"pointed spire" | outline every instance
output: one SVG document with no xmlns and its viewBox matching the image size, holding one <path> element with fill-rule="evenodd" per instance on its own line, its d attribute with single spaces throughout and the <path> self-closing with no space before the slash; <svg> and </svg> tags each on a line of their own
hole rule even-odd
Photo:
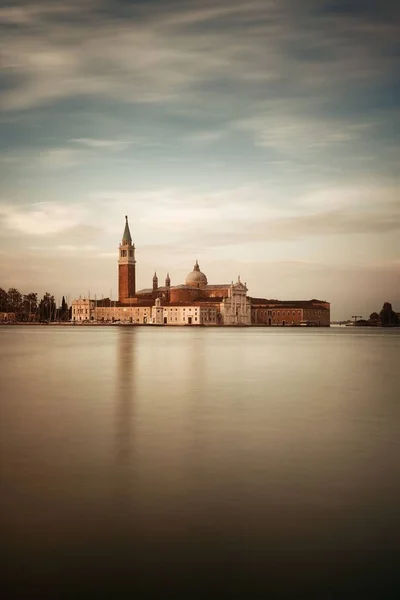
<svg viewBox="0 0 400 600">
<path fill-rule="evenodd" d="M 169 273 L 168 271 L 165 281 L 165 285 L 166 287 L 170 287 L 171 283 Z"/>
<path fill-rule="evenodd" d="M 129 227 L 128 221 L 128 217 L 129 216 L 125 215 L 125 221 L 126 219 L 125 226 L 125 227 L 122 239 L 122 243 L 129 244 L 129 245 L 132 244 L 132 240 Z"/>
<path fill-rule="evenodd" d="M 194 271 L 200 271 L 200 267 L 199 266 L 197 258 L 194 266 Z"/>
</svg>

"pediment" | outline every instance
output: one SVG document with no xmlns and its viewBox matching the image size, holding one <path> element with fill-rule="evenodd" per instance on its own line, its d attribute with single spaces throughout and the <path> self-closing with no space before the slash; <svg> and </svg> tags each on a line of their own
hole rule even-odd
<svg viewBox="0 0 400 600">
<path fill-rule="evenodd" d="M 247 287 L 241 282 L 237 282 L 237 283 L 233 285 L 234 290 L 237 291 L 247 291 Z"/>
</svg>

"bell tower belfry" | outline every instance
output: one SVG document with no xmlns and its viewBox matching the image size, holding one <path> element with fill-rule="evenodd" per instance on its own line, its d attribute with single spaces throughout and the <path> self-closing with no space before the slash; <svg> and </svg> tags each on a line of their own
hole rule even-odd
<svg viewBox="0 0 400 600">
<path fill-rule="evenodd" d="M 125 227 L 122 240 L 119 246 L 119 257 L 118 261 L 119 269 L 119 302 L 123 302 L 125 300 L 134 296 L 136 292 L 136 280 L 135 267 L 136 263 L 135 256 L 135 247 L 132 241 L 127 216 L 125 216 Z"/>
</svg>

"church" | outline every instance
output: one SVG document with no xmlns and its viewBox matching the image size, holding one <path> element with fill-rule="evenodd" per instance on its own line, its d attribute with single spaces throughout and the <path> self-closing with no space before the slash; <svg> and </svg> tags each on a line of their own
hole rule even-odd
<svg viewBox="0 0 400 600">
<path fill-rule="evenodd" d="M 72 321 L 77 323 L 88 322 L 106 323 L 117 322 L 137 324 L 168 325 L 246 326 L 255 325 L 306 325 L 329 326 L 330 320 L 330 304 L 320 300 L 300 301 L 283 301 L 251 298 L 247 294 L 247 285 L 238 278 L 235 283 L 209 284 L 207 277 L 201 270 L 197 260 L 183 283 L 173 286 L 168 272 L 163 285 L 159 286 L 157 274 L 153 276 L 151 288 L 136 291 L 136 270 L 135 247 L 131 235 L 127 215 L 123 234 L 118 253 L 118 302 L 108 299 L 96 300 L 81 297 L 72 303 Z"/>
</svg>

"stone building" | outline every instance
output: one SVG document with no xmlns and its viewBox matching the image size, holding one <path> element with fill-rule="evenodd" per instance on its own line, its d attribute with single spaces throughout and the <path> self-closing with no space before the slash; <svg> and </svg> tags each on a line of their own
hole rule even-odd
<svg viewBox="0 0 400 600">
<path fill-rule="evenodd" d="M 11 322 L 16 322 L 16 313 L 14 312 L 0 312 L 0 322 L 6 323 Z"/>
<path fill-rule="evenodd" d="M 157 298 L 152 309 L 152 323 L 159 325 L 218 325 L 218 307 L 213 303 L 208 303 L 204 302 L 193 304 L 187 303 L 163 305 L 160 298 Z"/>
<path fill-rule="evenodd" d="M 72 316 L 71 320 L 74 322 L 85 322 L 93 320 L 93 311 L 95 307 L 95 301 L 87 298 L 80 297 L 72 302 Z"/>
<path fill-rule="evenodd" d="M 328 302 L 316 300 L 302 301 L 287 301 L 271 300 L 256 298 L 251 298 L 251 321 L 253 325 L 279 326 L 330 326 L 330 305 Z"/>
<path fill-rule="evenodd" d="M 207 276 L 201 271 L 197 259 L 191 272 L 187 275 L 184 283 L 173 286 L 168 272 L 164 284 L 160 286 L 157 273 L 153 275 L 151 287 L 136 291 L 136 269 L 135 250 L 126 215 L 124 230 L 118 253 L 118 302 L 107 299 L 98 300 L 80 298 L 72 302 L 72 322 L 95 322 L 100 323 L 115 322 L 162 325 L 240 325 L 244 326 L 257 325 L 275 326 L 280 325 L 297 325 L 312 324 L 322 326 L 329 325 L 329 303 L 316 300 L 306 301 L 284 301 L 250 298 L 246 284 L 241 282 L 240 276 L 235 283 L 208 284 Z"/>
</svg>

